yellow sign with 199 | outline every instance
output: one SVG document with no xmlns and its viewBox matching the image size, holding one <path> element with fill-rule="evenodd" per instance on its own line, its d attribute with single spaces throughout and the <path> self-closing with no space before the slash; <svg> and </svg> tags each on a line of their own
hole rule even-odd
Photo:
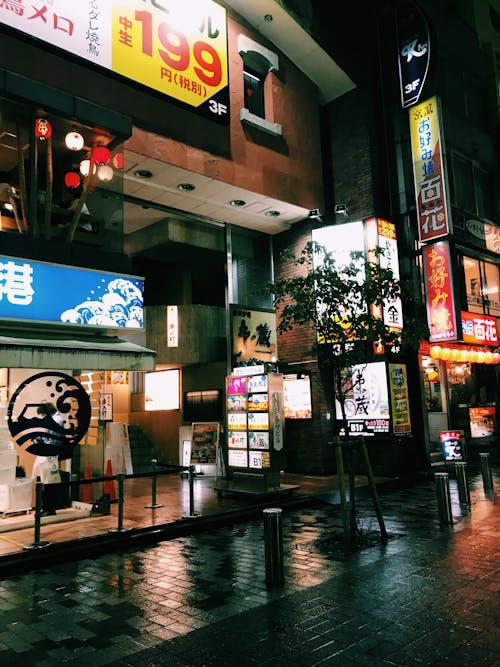
<svg viewBox="0 0 500 667">
<path fill-rule="evenodd" d="M 114 0 L 112 23 L 111 66 L 113 71 L 167 95 L 194 108 L 205 106 L 208 115 L 223 123 L 229 120 L 228 71 L 226 10 L 210 0 Z"/>
</svg>

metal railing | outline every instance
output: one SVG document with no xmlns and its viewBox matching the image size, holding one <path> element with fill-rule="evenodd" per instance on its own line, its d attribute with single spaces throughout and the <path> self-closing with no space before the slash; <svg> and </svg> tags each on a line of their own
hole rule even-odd
<svg viewBox="0 0 500 667">
<path fill-rule="evenodd" d="M 109 503 L 117 502 L 117 526 L 108 532 L 123 533 L 127 531 L 124 524 L 125 484 L 126 480 L 145 478 L 151 478 L 151 502 L 144 507 L 153 510 L 163 507 L 163 504 L 157 503 L 157 480 L 158 476 L 187 473 L 189 488 L 189 515 L 183 515 L 182 519 L 200 517 L 201 513 L 195 511 L 195 505 L 194 481 L 196 474 L 194 465 L 183 466 L 159 463 L 156 459 L 151 459 L 152 471 L 129 474 L 121 473 L 99 477 L 92 477 L 84 479 L 61 481 L 59 487 L 68 489 L 68 497 L 70 497 L 70 489 L 79 489 L 87 485 L 103 484 L 105 490 L 107 485 L 117 483 L 118 490 L 116 499 L 109 498 L 110 494 L 105 491 L 100 501 L 107 498 Z M 34 514 L 34 539 L 32 543 L 24 546 L 23 549 L 32 550 L 41 549 L 47 546 L 51 543 L 41 539 L 41 530 L 43 511 L 43 494 L 44 484 L 37 479 L 36 486 Z M 93 507 L 98 505 L 99 501 L 93 504 Z"/>
</svg>

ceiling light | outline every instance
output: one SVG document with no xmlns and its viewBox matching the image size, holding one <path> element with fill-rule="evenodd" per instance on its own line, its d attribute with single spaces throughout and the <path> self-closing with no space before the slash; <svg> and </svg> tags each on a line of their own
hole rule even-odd
<svg viewBox="0 0 500 667">
<path fill-rule="evenodd" d="M 245 204 L 247 203 L 243 200 L 238 199 L 234 199 L 229 202 L 231 206 L 239 207 L 247 205 Z"/>
<path fill-rule="evenodd" d="M 264 16 L 264 20 L 267 22 L 272 22 L 273 20 L 273 16 L 270 14 L 265 14 Z"/>
<path fill-rule="evenodd" d="M 280 215 L 280 212 L 276 210 L 269 210 L 265 212 L 265 215 L 269 217 L 276 217 Z"/>
<path fill-rule="evenodd" d="M 134 175 L 138 178 L 147 179 L 151 178 L 153 175 L 151 171 L 143 169 L 139 169 L 135 171 L 134 170 Z"/>
<path fill-rule="evenodd" d="M 195 187 L 193 184 L 189 183 L 181 183 L 177 185 L 177 189 L 179 189 L 181 191 L 187 192 L 192 191 L 196 188 Z"/>
</svg>

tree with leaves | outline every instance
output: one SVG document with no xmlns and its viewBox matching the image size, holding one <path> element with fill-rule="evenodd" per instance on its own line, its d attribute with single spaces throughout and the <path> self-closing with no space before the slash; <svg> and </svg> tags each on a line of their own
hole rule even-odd
<svg viewBox="0 0 500 667">
<path fill-rule="evenodd" d="M 342 441 L 347 440 L 346 398 L 356 390 L 356 383 L 362 381 L 360 374 L 353 374 L 353 368 L 382 357 L 373 353 L 375 348 L 382 352 L 395 353 L 418 349 L 420 340 L 428 335 L 427 326 L 410 312 L 405 314 L 404 326 L 388 323 L 384 313 L 393 309 L 400 299 L 406 308 L 414 299 L 411 289 L 396 278 L 392 270 L 382 262 L 383 248 L 373 248 L 368 253 L 350 252 L 350 261 L 339 264 L 331 252 L 313 240 L 306 244 L 298 257 L 286 251 L 281 258 L 295 265 L 296 271 L 292 277 L 279 278 L 265 288 L 272 295 L 278 316 L 278 332 L 283 333 L 302 325 L 312 325 L 314 332 L 313 351 L 316 355 L 323 389 L 330 413 L 333 417 L 333 442 L 335 447 L 345 535 L 353 540 L 353 512 L 348 527 L 343 472 Z M 353 496 L 350 500 L 351 510 L 354 506 Z M 377 494 L 373 483 L 372 492 Z"/>
</svg>

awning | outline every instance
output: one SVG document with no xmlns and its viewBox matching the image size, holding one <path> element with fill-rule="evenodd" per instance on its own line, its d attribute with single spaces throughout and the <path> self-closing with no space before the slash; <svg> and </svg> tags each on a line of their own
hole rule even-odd
<svg viewBox="0 0 500 667">
<path fill-rule="evenodd" d="M 0 367 L 9 368 L 57 369 L 68 370 L 111 370 L 150 371 L 155 369 L 155 359 L 156 353 L 152 350 L 113 336 L 98 335 L 77 337 L 73 334 L 60 334 L 52 333 L 36 334 L 37 337 L 32 337 L 24 330 L 20 335 L 8 333 L 10 335 L 0 335 Z"/>
</svg>

